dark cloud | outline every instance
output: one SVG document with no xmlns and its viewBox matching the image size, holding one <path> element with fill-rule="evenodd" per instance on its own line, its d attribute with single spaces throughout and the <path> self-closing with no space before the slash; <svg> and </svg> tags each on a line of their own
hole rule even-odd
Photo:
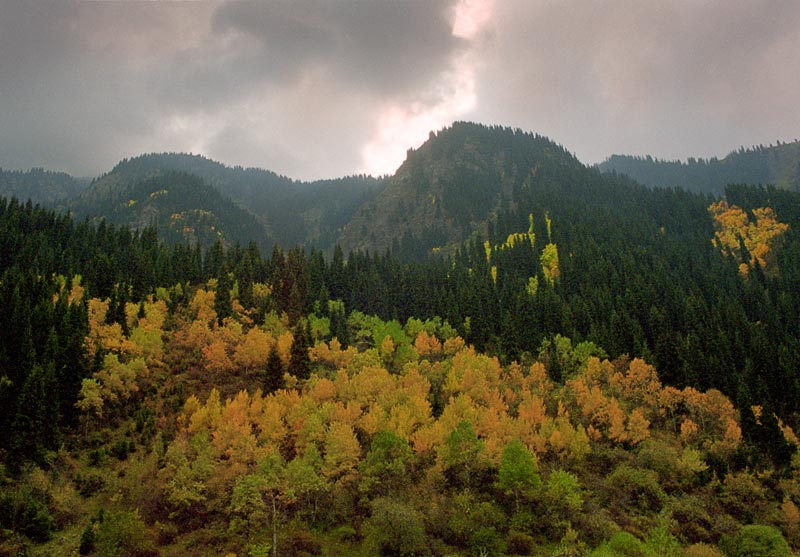
<svg viewBox="0 0 800 557">
<path fill-rule="evenodd" d="M 299 176 L 340 174 L 359 170 L 361 146 L 371 137 L 382 104 L 391 98 L 418 102 L 417 91 L 430 95 L 431 83 L 445 70 L 461 42 L 451 36 L 451 11 L 446 2 L 234 2 L 226 3 L 164 2 L 34 2 L 4 3 L 0 20 L 0 127 L 0 165 L 8 167 L 49 166 L 81 174 L 104 171 L 118 159 L 141 151 L 198 150 L 234 163 L 269 166 Z"/>
<path fill-rule="evenodd" d="M 0 165 L 11 168 L 42 166 L 84 175 L 105 171 L 121 158 L 143 152 L 171 150 L 199 152 L 231 164 L 266 167 L 299 178 L 341 175 L 368 168 L 390 173 L 408 147 L 424 141 L 429 127 L 440 127 L 457 118 L 523 127 L 549 135 L 592 163 L 614 152 L 650 152 L 659 156 L 720 155 L 737 146 L 794 138 L 800 125 L 796 102 L 800 81 L 800 2 L 727 0 L 649 3 L 624 0 L 597 2 L 531 2 L 522 0 L 376 1 L 129 2 L 3 1 L 0 6 Z M 465 9 L 478 32 L 453 35 L 454 13 Z"/>
<path fill-rule="evenodd" d="M 13 168 L 37 166 L 66 170 L 78 174 L 94 174 L 107 169 L 122 157 L 158 148 L 163 139 L 161 124 L 163 116 L 146 85 L 146 75 L 159 63 L 157 54 L 167 49 L 171 43 L 166 37 L 177 42 L 184 38 L 180 32 L 182 14 L 167 4 L 156 13 L 147 10 L 143 3 L 59 2 L 35 2 L 3 2 L 0 20 L 0 112 L 0 165 Z"/>
<path fill-rule="evenodd" d="M 580 9 L 565 9 L 561 3 L 546 3 L 530 9 L 527 2 L 498 2 L 493 41 L 484 46 L 485 64 L 478 78 L 480 99 L 476 117 L 533 129 L 553 136 L 584 159 L 594 163 L 614 152 L 652 153 L 664 157 L 686 157 L 690 155 L 721 155 L 738 146 L 794 138 L 800 125 L 800 112 L 794 109 L 800 78 L 800 58 L 795 54 L 800 43 L 800 5 L 796 2 L 767 2 L 735 1 L 650 3 L 620 0 L 588 4 Z M 521 62 L 515 67 L 504 62 L 512 56 Z"/>
<path fill-rule="evenodd" d="M 264 64 L 260 72 L 254 66 L 247 67 L 263 76 L 297 78 L 307 67 L 322 68 L 356 88 L 363 87 L 380 94 L 396 94 L 400 92 L 413 92 L 435 78 L 449 65 L 453 52 L 461 42 L 452 35 L 452 1 L 433 0 L 401 2 L 332 2 L 328 0 L 300 2 L 237 2 L 224 4 L 214 16 L 214 30 L 225 35 L 242 34 L 256 40 L 261 47 L 256 56 Z"/>
</svg>

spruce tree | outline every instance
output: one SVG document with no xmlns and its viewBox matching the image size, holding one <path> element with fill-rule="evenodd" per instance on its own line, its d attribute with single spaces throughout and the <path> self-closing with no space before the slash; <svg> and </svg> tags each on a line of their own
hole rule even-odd
<svg viewBox="0 0 800 557">
<path fill-rule="evenodd" d="M 226 269 L 223 269 L 218 279 L 214 302 L 214 309 L 217 314 L 218 323 L 221 327 L 224 319 L 232 315 L 232 303 L 230 295 L 231 283 L 229 275 Z"/>
<path fill-rule="evenodd" d="M 265 394 L 273 392 L 284 387 L 284 367 L 277 350 L 277 346 L 273 345 L 269 353 L 265 368 L 263 390 Z"/>
<path fill-rule="evenodd" d="M 297 324 L 293 333 L 293 341 L 290 352 L 289 372 L 299 379 L 307 379 L 310 375 L 310 359 L 308 354 L 310 341 L 310 336 L 307 324 L 302 322 Z"/>
</svg>

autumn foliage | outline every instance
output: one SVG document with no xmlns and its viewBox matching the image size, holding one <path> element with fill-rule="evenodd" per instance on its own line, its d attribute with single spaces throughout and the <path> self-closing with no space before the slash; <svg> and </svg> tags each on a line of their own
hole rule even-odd
<svg viewBox="0 0 800 557">
<path fill-rule="evenodd" d="M 640 452 L 649 463 L 658 445 L 670 457 L 651 474 L 621 467 L 614 477 L 649 482 L 665 473 L 663 481 L 679 490 L 708 481 L 709 465 L 734 457 L 742 440 L 738 414 L 730 401 L 719 392 L 663 386 L 654 367 L 640 359 L 609 361 L 572 348 L 568 339 L 557 339 L 560 359 L 569 363 L 563 383 L 552 380 L 546 361 L 507 365 L 468 346 L 458 336 L 439 337 L 436 326 L 410 321 L 405 327 L 356 315 L 352 337 L 364 339 L 360 348 L 344 347 L 338 339 L 317 339 L 307 353 L 312 375 L 306 380 L 286 374 L 285 387 L 266 394 L 261 387 L 270 352 L 278 353 L 286 369 L 293 335 L 280 316 L 269 317 L 261 326 L 227 317 L 220 325 L 213 311 L 213 296 L 199 289 L 173 330 L 164 330 L 163 303 L 153 300 L 144 304 L 144 317 L 131 318 L 130 328 L 154 333 L 125 336 L 104 321 L 104 303 L 91 300 L 90 348 L 107 353 L 101 369 L 84 382 L 79 408 L 86 414 L 111 421 L 125 403 L 153 385 L 151 367 L 162 370 L 163 349 L 182 357 L 185 377 L 214 378 L 208 391 L 187 396 L 176 415 L 164 414 L 160 427 L 168 436 L 155 471 L 163 516 L 176 523 L 179 531 L 194 529 L 192 516 L 225 523 L 229 533 L 239 535 L 240 544 L 285 544 L 288 523 L 326 528 L 359 522 L 369 510 L 368 498 L 404 493 L 394 512 L 427 517 L 427 504 L 442 505 L 465 498 L 518 522 L 526 536 L 551 535 L 573 520 L 580 524 L 584 503 L 581 486 L 593 480 L 582 471 L 607 454 Z M 480 542 L 442 508 L 442 536 L 455 546 L 471 547 Z M 544 530 L 523 524 L 528 508 L 550 509 L 552 520 Z M 796 505 L 786 498 L 780 507 L 787 533 L 797 532 Z M 614 520 L 625 522 L 630 512 L 645 512 L 638 507 L 613 506 Z M 660 511 L 666 500 L 662 492 L 653 502 L 646 512 Z M 365 527 L 366 545 L 379 533 Z M 431 536 L 424 528 L 414 535 Z"/>
<path fill-rule="evenodd" d="M 740 261 L 740 273 L 746 275 L 756 264 L 766 273 L 777 274 L 777 269 L 774 258 L 775 249 L 782 236 L 789 228 L 787 224 L 778 221 L 774 212 L 770 207 L 755 208 L 752 212 L 752 218 L 741 208 L 735 205 L 729 205 L 724 199 L 710 205 L 709 210 L 714 220 L 715 234 L 713 241 L 716 247 Z"/>
</svg>

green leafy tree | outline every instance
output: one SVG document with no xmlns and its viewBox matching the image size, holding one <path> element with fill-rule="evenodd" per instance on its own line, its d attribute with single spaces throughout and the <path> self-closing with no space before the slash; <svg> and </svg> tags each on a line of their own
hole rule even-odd
<svg viewBox="0 0 800 557">
<path fill-rule="evenodd" d="M 471 486 L 477 475 L 482 469 L 482 461 L 483 443 L 478 437 L 471 423 L 464 419 L 453 429 L 440 449 L 440 456 L 441 462 L 450 483 L 455 486 L 466 487 Z"/>
<path fill-rule="evenodd" d="M 545 495 L 545 500 L 547 507 L 547 526 L 555 532 L 563 531 L 569 529 L 572 518 L 579 513 L 583 505 L 583 498 L 579 480 L 574 474 L 560 469 L 552 471 L 547 480 Z"/>
<path fill-rule="evenodd" d="M 310 517 L 311 523 L 315 522 L 318 510 L 318 502 L 320 497 L 330 486 L 322 473 L 323 459 L 315 444 L 311 444 L 305 451 L 287 464 L 286 469 L 286 483 L 290 492 L 294 495 L 300 513 Z"/>
<path fill-rule="evenodd" d="M 519 513 L 521 498 L 539 488 L 542 483 L 541 478 L 538 473 L 538 467 L 534 454 L 518 439 L 513 439 L 503 448 L 498 475 L 498 485 L 505 493 L 514 495 L 515 509 Z"/>
<path fill-rule="evenodd" d="M 207 482 L 213 475 L 215 471 L 215 458 L 214 449 L 207 433 L 199 432 L 188 440 L 177 438 L 168 448 L 164 458 L 165 464 L 159 474 L 164 482 L 164 490 L 167 501 L 175 510 L 176 514 L 189 513 L 207 500 Z"/>
<path fill-rule="evenodd" d="M 366 457 L 359 465 L 360 480 L 359 489 L 363 494 L 379 494 L 385 496 L 391 496 L 407 483 L 409 470 L 413 455 L 411 448 L 407 440 L 390 431 L 382 430 L 375 434 Z"/>
<path fill-rule="evenodd" d="M 268 526 L 270 513 L 264 495 L 268 488 L 265 477 L 258 474 L 249 474 L 238 477 L 232 492 L 228 511 L 231 516 L 229 527 L 229 532 L 242 536 L 248 544 L 254 541 L 254 536 Z"/>
</svg>

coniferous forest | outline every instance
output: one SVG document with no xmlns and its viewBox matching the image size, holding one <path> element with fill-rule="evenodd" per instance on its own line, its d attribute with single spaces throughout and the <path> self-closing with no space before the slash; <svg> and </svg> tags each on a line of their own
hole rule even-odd
<svg viewBox="0 0 800 557">
<path fill-rule="evenodd" d="M 800 193 L 790 188 L 731 181 L 720 195 L 644 186 L 624 175 L 591 169 L 545 138 L 515 130 L 459 123 L 437 134 L 409 156 L 396 175 L 379 180 L 357 177 L 310 186 L 262 172 L 229 169 L 183 155 L 179 169 L 151 156 L 98 179 L 71 199 L 46 207 L 12 197 L 0 199 L 0 555 L 290 555 L 791 556 L 800 546 L 800 243 Z M 247 213 L 255 201 L 266 204 L 279 183 L 283 208 L 297 207 L 303 227 L 286 232 L 269 212 Z M 349 191 L 340 203 L 324 210 L 313 203 L 332 198 L 337 184 Z M 257 176 L 262 186 L 245 188 L 245 175 Z"/>
</svg>

